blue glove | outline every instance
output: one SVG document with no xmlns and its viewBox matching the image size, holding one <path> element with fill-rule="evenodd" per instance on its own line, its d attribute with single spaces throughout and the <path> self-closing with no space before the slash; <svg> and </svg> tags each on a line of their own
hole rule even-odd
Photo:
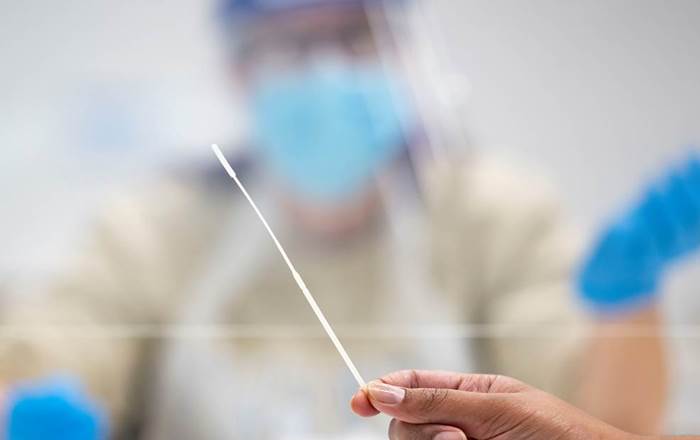
<svg viewBox="0 0 700 440">
<path fill-rule="evenodd" d="M 600 236 L 583 265 L 578 275 L 578 290 L 585 303 L 596 312 L 609 313 L 624 312 L 642 307 L 654 301 L 664 274 L 671 265 L 700 247 L 700 160 L 692 154 L 681 166 L 674 167 L 662 178 L 655 182 L 631 208 L 613 221 Z"/>
<path fill-rule="evenodd" d="M 9 440 L 94 440 L 103 439 L 107 437 L 106 421 L 105 417 L 94 403 L 88 399 L 78 381 L 54 378 L 46 380 L 18 386 L 10 391 L 7 402 L 7 424 L 5 430 L 5 438 Z"/>
</svg>

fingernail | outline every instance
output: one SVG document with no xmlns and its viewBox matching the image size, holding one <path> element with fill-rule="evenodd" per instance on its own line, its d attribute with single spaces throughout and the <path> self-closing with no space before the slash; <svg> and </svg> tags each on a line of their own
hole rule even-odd
<svg viewBox="0 0 700 440">
<path fill-rule="evenodd" d="M 433 436 L 433 440 L 465 440 L 466 438 L 461 432 L 451 431 L 446 431 L 438 433 L 434 438 Z"/>
<path fill-rule="evenodd" d="M 405 390 L 401 388 L 376 381 L 368 383 L 368 390 L 371 398 L 380 403 L 388 405 L 398 405 L 404 398 L 405 394 Z"/>
</svg>

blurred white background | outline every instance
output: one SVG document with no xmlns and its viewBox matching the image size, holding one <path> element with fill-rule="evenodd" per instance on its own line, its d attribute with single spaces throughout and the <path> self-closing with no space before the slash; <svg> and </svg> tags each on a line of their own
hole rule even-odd
<svg viewBox="0 0 700 440">
<path fill-rule="evenodd" d="M 0 221 L 0 282 L 6 278 L 46 275 L 56 270 L 107 193 L 163 165 L 207 155 L 210 142 L 231 142 L 242 131 L 230 94 L 225 87 L 225 68 L 219 49 L 210 0 L 120 1 L 67 0 L 60 2 L 3 0 L 0 18 L 0 145 L 0 199 L 4 205 Z M 694 0 L 481 1 L 464 0 L 430 0 L 430 6 L 452 69 L 469 77 L 472 88 L 463 117 L 475 146 L 512 157 L 552 178 L 575 218 L 589 234 L 663 164 L 681 156 L 693 142 L 700 148 L 700 4 Z M 700 337 L 673 340 L 677 374 L 670 423 L 675 430 L 700 430 L 697 414 L 700 400 Z M 680 269 L 668 283 L 667 301 L 671 323 L 700 325 L 699 261 Z"/>
<path fill-rule="evenodd" d="M 109 189 L 141 176 L 154 166 L 186 159 L 213 141 L 232 138 L 238 128 L 231 98 L 223 93 L 225 69 L 218 50 L 211 2 L 187 0 L 141 2 L 133 0 L 115 2 L 75 0 L 56 2 L 31 0 L 19 2 L 4 1 L 0 21 L 0 53 L 3 59 L 0 71 L 0 141 L 3 149 L 0 196 L 4 203 L 0 227 L 0 239 L 5 249 L 0 256 L 0 273 L 21 274 L 54 271 L 83 224 Z"/>
</svg>

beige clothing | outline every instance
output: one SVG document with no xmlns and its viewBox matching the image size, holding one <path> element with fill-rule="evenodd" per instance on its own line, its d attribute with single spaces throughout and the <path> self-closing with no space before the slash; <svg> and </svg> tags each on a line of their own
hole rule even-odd
<svg viewBox="0 0 700 440">
<path fill-rule="evenodd" d="M 349 415 L 347 400 L 357 386 L 321 330 L 287 270 L 235 187 L 192 178 L 163 182 L 151 190 L 124 198 L 105 216 L 77 267 L 49 293 L 5 309 L 5 323 L 21 325 L 36 324 L 74 331 L 68 336 L 27 338 L 2 342 L 0 377 L 8 381 L 60 371 L 78 374 L 109 409 L 115 427 L 144 410 L 139 404 L 148 398 L 151 421 L 147 433 L 153 438 L 283 438 L 279 432 L 289 432 L 289 438 L 329 437 L 341 431 L 363 432 L 362 422 Z M 555 201 L 544 187 L 492 161 L 483 159 L 433 169 L 426 172 L 425 216 L 419 230 L 396 236 L 386 224 L 342 244 L 312 244 L 277 218 L 272 225 L 362 373 L 368 379 L 397 368 L 471 369 L 508 374 L 568 398 L 575 381 L 575 363 L 581 348 L 575 333 L 561 330 L 579 321 L 570 291 L 573 244 Z M 198 281 L 207 277 L 212 264 L 221 265 L 216 286 Z M 397 257 L 397 244 L 404 247 L 403 258 Z"/>
</svg>

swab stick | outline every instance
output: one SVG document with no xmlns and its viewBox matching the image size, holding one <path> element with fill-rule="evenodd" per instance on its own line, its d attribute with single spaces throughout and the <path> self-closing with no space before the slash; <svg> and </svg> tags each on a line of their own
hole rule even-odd
<svg viewBox="0 0 700 440">
<path fill-rule="evenodd" d="M 284 249 L 255 203 L 252 199 L 223 154 L 217 144 L 212 144 L 212 150 L 228 174 L 235 182 L 261 221 L 288 267 L 293 277 L 308 303 L 320 322 L 325 331 L 360 387 L 365 387 L 366 384 L 338 338 L 315 300 L 306 286 L 302 278 L 295 268 Z"/>
</svg>

